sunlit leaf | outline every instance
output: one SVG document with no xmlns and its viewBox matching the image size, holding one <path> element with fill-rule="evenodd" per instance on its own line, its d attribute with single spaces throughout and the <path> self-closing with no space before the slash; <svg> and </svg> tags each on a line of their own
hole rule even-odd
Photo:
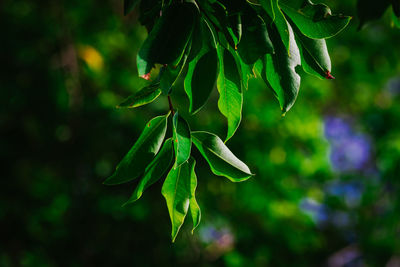
<svg viewBox="0 0 400 267">
<path fill-rule="evenodd" d="M 241 120 L 242 112 L 243 97 L 241 87 L 241 80 L 239 70 L 234 58 L 232 54 L 227 50 L 219 46 L 217 51 L 220 64 L 219 77 L 218 75 L 217 86 L 220 96 L 218 102 L 218 107 L 220 111 L 227 119 L 228 123 L 228 127 L 226 140 L 230 139 L 233 136 L 239 125 Z"/>
<path fill-rule="evenodd" d="M 141 175 L 145 170 L 147 166 L 153 159 L 159 150 L 165 137 L 167 126 L 167 119 L 169 114 L 162 116 L 158 116 L 147 123 L 139 138 L 130 150 L 118 165 L 115 171 L 103 184 L 112 185 L 124 183 L 135 179 Z"/>
<path fill-rule="evenodd" d="M 272 20 L 276 27 L 280 35 L 280 37 L 285 47 L 286 47 L 287 51 L 289 51 L 290 47 L 289 38 L 290 40 L 289 33 L 288 24 L 284 15 L 281 10 L 277 0 L 259 0 L 262 5 L 262 6 Z"/>
<path fill-rule="evenodd" d="M 159 152 L 150 164 L 146 168 L 144 175 L 136 187 L 130 198 L 124 205 L 126 205 L 134 202 L 140 198 L 145 190 L 160 179 L 167 171 L 172 164 L 173 160 L 173 152 L 172 139 L 170 138 L 165 141 L 165 142 Z"/>
<path fill-rule="evenodd" d="M 305 36 L 301 33 L 299 31 L 295 30 L 296 41 L 300 51 L 301 59 L 301 64 L 304 71 L 310 74 L 322 79 L 329 78 L 334 78 L 330 75 L 331 69 L 331 62 L 329 54 L 327 48 L 325 39 L 312 39 Z"/>
<path fill-rule="evenodd" d="M 132 96 L 130 96 L 117 106 L 117 108 L 133 108 L 148 104 L 154 101 L 161 94 L 161 90 L 159 88 L 160 84 L 158 83 L 154 83 L 143 88 Z"/>
<path fill-rule="evenodd" d="M 224 176 L 234 182 L 238 182 L 246 180 L 252 176 L 249 168 L 233 154 L 219 137 L 214 134 L 206 132 L 200 131 L 192 132 L 192 140 L 195 145 L 203 156 L 207 161 L 213 173 L 220 176 Z"/>
<path fill-rule="evenodd" d="M 280 0 L 279 5 L 305 36 L 318 39 L 333 37 L 345 28 L 350 21 L 351 17 L 340 15 L 332 15 L 330 8 L 323 4 L 314 4 L 310 1 L 298 0 Z"/>
<path fill-rule="evenodd" d="M 176 112 L 173 118 L 173 140 L 175 155 L 175 168 L 179 166 L 183 163 L 189 159 L 191 150 L 191 143 L 190 128 L 187 122 L 180 116 L 178 112 Z"/>
<path fill-rule="evenodd" d="M 195 191 L 197 183 L 197 179 L 194 171 L 195 163 L 194 159 L 190 157 L 190 159 L 178 167 L 176 168 L 172 168 L 164 182 L 162 189 L 162 194 L 166 200 L 172 226 L 171 237 L 173 242 L 174 242 L 187 214 L 190 205 L 194 205 L 191 208 L 191 212 L 193 220 L 193 229 L 197 226 L 200 220 L 200 210 L 195 199 Z"/>
<path fill-rule="evenodd" d="M 279 38 L 279 34 L 275 27 L 271 27 L 271 33 L 273 42 L 275 49 L 275 54 L 266 54 L 266 79 L 275 92 L 280 104 L 283 114 L 287 112 L 293 105 L 297 97 L 300 85 L 300 77 L 296 71 L 296 67 L 301 65 L 300 53 L 295 40 L 293 31 L 289 25 L 288 25 L 290 40 L 290 49 L 288 54 L 286 48 Z"/>
</svg>

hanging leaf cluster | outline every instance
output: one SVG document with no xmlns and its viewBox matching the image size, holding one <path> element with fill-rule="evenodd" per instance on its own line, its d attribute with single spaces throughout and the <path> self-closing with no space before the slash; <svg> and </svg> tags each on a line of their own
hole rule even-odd
<svg viewBox="0 0 400 267">
<path fill-rule="evenodd" d="M 192 219 L 194 230 L 200 222 L 201 214 L 195 196 L 197 181 L 195 170 L 196 161 L 192 156 L 192 150 L 197 149 L 207 162 L 212 172 L 216 175 L 225 177 L 234 182 L 244 181 L 253 175 L 248 167 L 229 150 L 226 143 L 234 134 L 239 126 L 242 117 L 243 93 L 247 90 L 249 79 L 256 76 L 262 79 L 275 95 L 284 114 L 293 106 L 300 88 L 299 68 L 321 79 L 332 79 L 331 70 L 331 63 L 325 40 L 334 36 L 344 29 L 349 22 L 350 17 L 332 14 L 330 8 L 323 4 L 315 4 L 307 0 L 262 0 L 251 2 L 244 0 L 145 0 L 124 0 L 124 13 L 128 15 L 138 4 L 139 20 L 150 32 L 137 54 L 138 75 L 152 82 L 119 105 L 120 108 L 132 108 L 147 104 L 162 96 L 166 96 L 171 103 L 170 93 L 176 89 L 176 83 L 179 78 L 184 79 L 184 89 L 188 98 L 190 114 L 195 114 L 205 106 L 214 88 L 219 92 L 218 109 L 227 121 L 227 133 L 224 141 L 213 133 L 201 131 L 192 131 L 187 121 L 171 105 L 168 114 L 154 118 L 149 121 L 137 141 L 118 165 L 114 173 L 104 183 L 110 185 L 122 184 L 137 179 L 141 179 L 126 205 L 137 201 L 146 189 L 160 179 L 165 178 L 162 188 L 162 194 L 165 198 L 172 225 L 172 240 L 174 241 L 188 213 Z M 158 76 L 151 79 L 153 69 L 157 66 L 161 66 Z M 172 132 L 172 136 L 167 136 L 167 132 Z"/>
</svg>

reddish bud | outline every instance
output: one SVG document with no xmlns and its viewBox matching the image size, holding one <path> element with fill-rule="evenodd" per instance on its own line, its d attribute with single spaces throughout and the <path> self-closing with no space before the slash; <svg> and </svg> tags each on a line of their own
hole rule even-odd
<svg viewBox="0 0 400 267">
<path fill-rule="evenodd" d="M 150 75 L 151 77 L 150 73 L 151 72 L 148 73 L 143 75 L 140 77 L 146 80 L 150 80 Z"/>
<path fill-rule="evenodd" d="M 328 71 L 327 70 L 325 78 L 328 79 L 335 79 L 335 77 L 331 75 L 332 74 Z"/>
</svg>

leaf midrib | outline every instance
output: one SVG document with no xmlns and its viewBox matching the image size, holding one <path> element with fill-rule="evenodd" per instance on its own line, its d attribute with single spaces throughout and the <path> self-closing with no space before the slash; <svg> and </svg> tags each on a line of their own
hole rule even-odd
<svg viewBox="0 0 400 267">
<path fill-rule="evenodd" d="M 209 151 L 219 158 L 223 161 L 225 162 L 236 169 L 244 173 L 249 175 L 250 177 L 251 175 L 251 173 L 248 173 L 236 167 L 229 162 L 227 161 L 214 151 L 208 147 L 207 146 L 203 146 L 203 141 L 202 143 L 199 139 L 192 135 L 192 137 L 198 141 L 201 145 L 202 148 L 204 148 L 204 147 Z"/>
</svg>

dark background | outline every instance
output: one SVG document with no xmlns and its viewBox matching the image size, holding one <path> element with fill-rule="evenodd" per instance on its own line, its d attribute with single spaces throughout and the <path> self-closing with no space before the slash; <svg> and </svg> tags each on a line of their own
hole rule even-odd
<svg viewBox="0 0 400 267">
<path fill-rule="evenodd" d="M 2 0 L 0 17 L 2 32 L 0 86 L 0 141 L 2 174 L 0 185 L 0 266 L 186 266 L 400 266 L 400 180 L 400 30 L 392 27 L 389 10 L 381 20 L 369 24 L 360 31 L 356 30 L 358 22 L 355 10 L 355 1 L 325 1 L 334 11 L 355 16 L 346 30 L 328 41 L 335 80 L 323 80 L 303 74 L 301 90 L 296 104 L 285 117 L 281 118 L 278 102 L 259 80 L 252 79 L 246 92 L 242 123 L 237 133 L 227 144 L 257 175 L 246 182 L 235 184 L 222 177 L 213 176 L 205 162 L 196 151 L 198 184 L 197 198 L 202 210 L 202 223 L 192 236 L 189 223 L 185 224 L 173 245 L 170 240 L 170 224 L 167 208 L 161 193 L 161 181 L 148 189 L 140 200 L 130 207 L 121 207 L 133 190 L 136 182 L 114 187 L 102 186 L 102 181 L 111 174 L 115 166 L 136 140 L 146 122 L 153 117 L 168 112 L 168 103 L 164 96 L 147 106 L 132 110 L 115 109 L 123 99 L 141 88 L 146 82 L 137 77 L 135 56 L 147 33 L 138 23 L 136 11 L 124 18 L 122 0 L 49 1 Z M 188 102 L 181 85 L 173 94 L 173 100 L 195 130 L 207 130 L 225 137 L 226 125 L 224 117 L 218 113 L 216 91 L 204 109 L 193 117 L 187 116 Z"/>
</svg>

